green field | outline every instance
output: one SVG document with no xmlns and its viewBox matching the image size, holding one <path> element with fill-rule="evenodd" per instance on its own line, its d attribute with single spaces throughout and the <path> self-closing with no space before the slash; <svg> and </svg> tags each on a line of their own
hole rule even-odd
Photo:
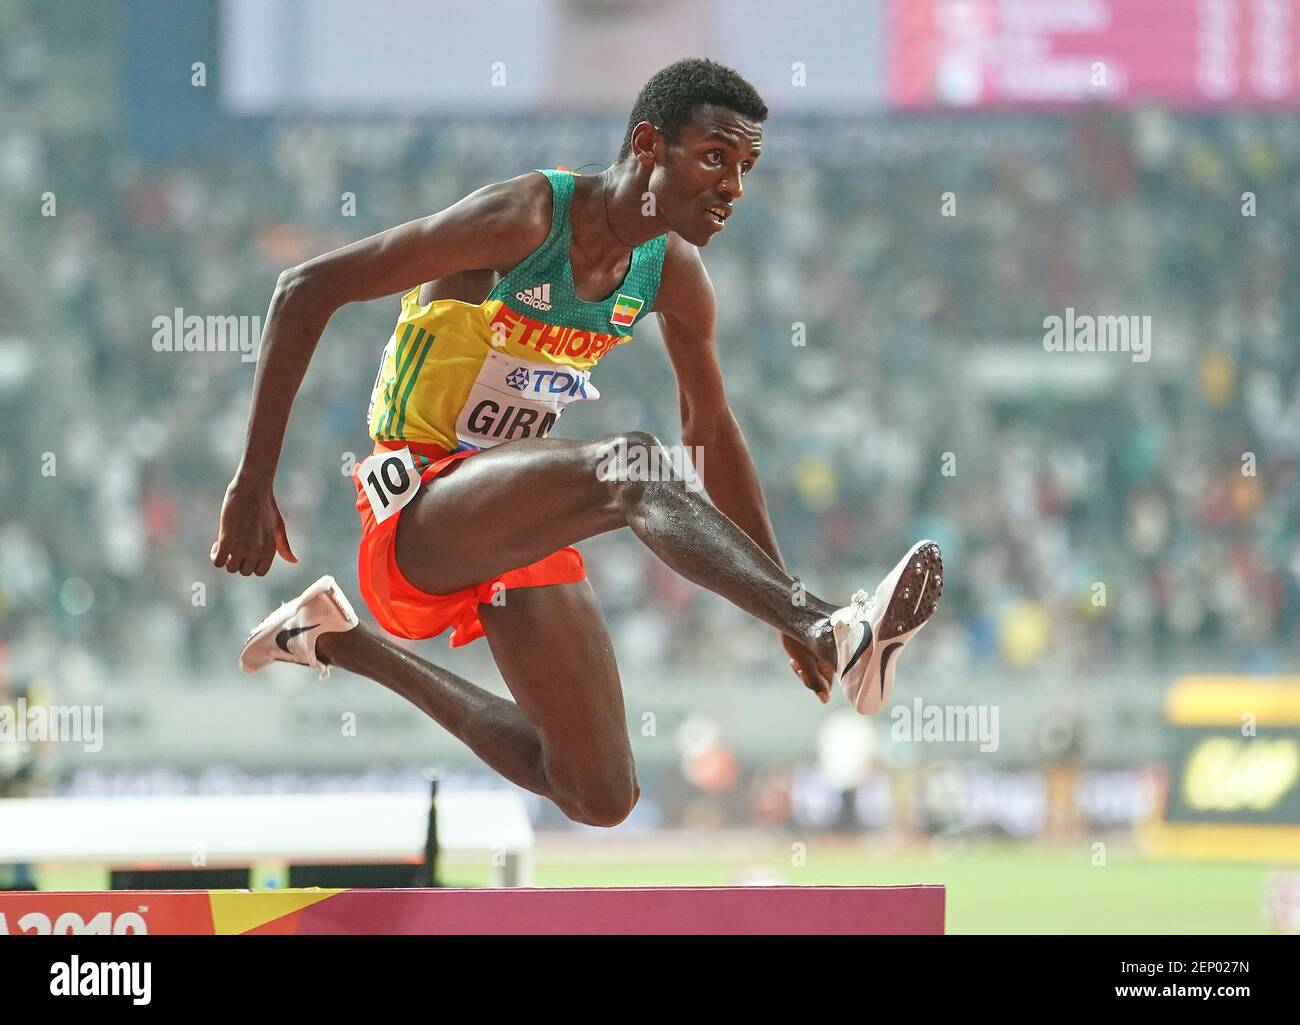
<svg viewBox="0 0 1300 1025">
<path fill-rule="evenodd" d="M 945 884 L 948 933 L 1264 933 L 1272 931 L 1266 912 L 1266 878 L 1273 868 L 1297 871 L 1297 866 L 1146 861 L 1124 844 L 1110 844 L 1105 865 L 1093 866 L 1090 845 L 1060 846 L 984 842 L 886 851 L 851 842 L 813 839 L 795 856 L 790 843 L 770 837 L 742 838 L 660 834 L 645 841 L 574 836 L 559 839 L 541 834 L 534 864 L 534 885 L 547 887 L 736 885 L 745 882 L 832 885 Z M 444 886 L 487 886 L 491 870 L 486 856 L 443 857 L 440 873 Z M 106 885 L 106 875 L 86 867 L 43 870 L 39 878 L 42 889 L 95 889 Z"/>
<path fill-rule="evenodd" d="M 1131 853 L 1109 852 L 1106 865 L 1093 867 L 1089 848 L 1071 849 L 988 844 L 953 849 L 940 860 L 926 853 L 879 854 L 838 847 L 823 850 L 810 843 L 804 865 L 793 866 L 788 846 L 776 846 L 757 852 L 710 854 L 694 852 L 639 860 L 630 852 L 627 859 L 550 854 L 543 839 L 534 867 L 535 886 L 676 886 L 736 884 L 747 873 L 768 875 L 769 881 L 811 885 L 889 885 L 929 883 L 947 886 L 947 931 L 953 933 L 1258 933 L 1271 931 L 1265 912 L 1265 882 L 1269 866 L 1148 862 Z M 442 873 L 446 885 L 484 885 L 487 870 L 476 864 L 447 860 Z"/>
</svg>

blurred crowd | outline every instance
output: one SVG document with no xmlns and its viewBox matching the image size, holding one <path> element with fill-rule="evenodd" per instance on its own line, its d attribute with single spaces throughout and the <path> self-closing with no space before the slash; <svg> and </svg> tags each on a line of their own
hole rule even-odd
<svg viewBox="0 0 1300 1025">
<path fill-rule="evenodd" d="M 955 145 L 953 118 L 880 119 L 880 134 L 906 140 L 848 161 L 820 162 L 815 139 L 836 125 L 768 124 L 769 155 L 750 177 L 735 220 L 703 253 L 719 298 L 718 341 L 730 400 L 755 455 L 786 565 L 814 593 L 838 603 L 877 580 L 916 537 L 938 539 L 947 559 L 944 603 L 912 665 L 952 675 L 982 670 L 1083 675 L 1130 664 L 1263 671 L 1294 666 L 1300 556 L 1292 527 L 1300 504 L 1296 327 L 1300 327 L 1300 124 L 1286 116 L 1179 117 L 1165 112 L 1084 110 L 1063 118 L 962 120 L 981 143 Z M 161 161 L 140 156 L 119 121 L 53 118 L 43 41 L 29 24 L 4 26 L 0 134 L 0 491 L 0 633 L 14 677 L 52 676 L 75 690 L 148 676 L 201 679 L 233 671 L 237 643 L 268 607 L 326 571 L 353 585 L 358 527 L 349 467 L 368 450 L 364 417 L 377 362 L 398 310 L 395 298 L 343 309 L 332 319 L 295 406 L 276 489 L 301 566 L 279 566 L 267 582 L 226 577 L 207 563 L 224 489 L 239 459 L 254 367 L 234 353 L 156 352 L 153 320 L 174 314 L 264 316 L 278 272 L 326 250 L 443 207 L 481 185 L 538 166 L 608 160 L 619 134 L 614 120 L 601 130 L 609 148 L 570 149 L 593 134 L 537 119 L 505 142 L 490 122 L 273 123 Z M 715 664 L 785 682 L 772 631 L 668 571 L 630 536 L 605 536 L 582 547 L 621 660 L 647 674 Z M 640 427 L 676 443 L 676 387 L 652 326 L 597 368 L 601 401 L 569 413 L 557 433 L 578 436 Z M 1151 316 L 1151 357 L 1044 350 L 1044 317 L 1078 314 Z M 442 639 L 419 647 L 437 660 Z"/>
</svg>

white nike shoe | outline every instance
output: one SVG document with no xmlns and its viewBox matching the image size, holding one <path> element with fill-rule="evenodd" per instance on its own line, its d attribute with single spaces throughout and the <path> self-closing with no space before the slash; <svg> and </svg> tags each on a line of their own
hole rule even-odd
<svg viewBox="0 0 1300 1025">
<path fill-rule="evenodd" d="M 849 604 L 830 616 L 838 657 L 838 672 L 840 685 L 857 711 L 865 715 L 875 713 L 888 700 L 892 691 L 897 656 L 905 644 L 924 626 L 936 609 L 942 589 L 942 560 L 938 545 L 928 539 L 915 544 L 879 585 L 873 595 L 858 590 Z"/>
<path fill-rule="evenodd" d="M 295 599 L 282 605 L 254 628 L 240 652 L 239 665 L 245 673 L 255 673 L 273 662 L 288 662 L 321 669 L 320 678 L 329 676 L 329 666 L 319 661 L 316 655 L 316 641 L 322 634 L 347 631 L 357 626 L 358 619 L 350 603 L 332 576 L 326 575 L 321 577 Z"/>
</svg>

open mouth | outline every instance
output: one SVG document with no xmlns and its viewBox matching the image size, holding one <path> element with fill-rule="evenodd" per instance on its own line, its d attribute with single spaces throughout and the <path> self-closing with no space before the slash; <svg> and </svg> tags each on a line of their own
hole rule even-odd
<svg viewBox="0 0 1300 1025">
<path fill-rule="evenodd" d="M 718 206 L 714 206 L 706 209 L 706 215 L 712 223 L 721 228 L 730 214 L 729 208 Z"/>
</svg>

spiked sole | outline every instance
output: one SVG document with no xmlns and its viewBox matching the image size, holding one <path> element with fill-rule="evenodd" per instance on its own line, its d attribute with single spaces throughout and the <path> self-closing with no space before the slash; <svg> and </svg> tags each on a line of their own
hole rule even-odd
<svg viewBox="0 0 1300 1025">
<path fill-rule="evenodd" d="M 943 567 L 940 549 L 934 541 L 924 540 L 915 545 L 905 558 L 898 563 L 877 589 L 876 594 L 878 601 L 888 595 L 883 614 L 873 625 L 874 636 L 866 669 L 857 680 L 857 691 L 845 684 L 846 693 L 860 714 L 871 714 L 879 710 L 889 699 L 892 692 L 897 656 L 903 647 L 930 619 L 937 608 L 943 585 Z"/>
</svg>

